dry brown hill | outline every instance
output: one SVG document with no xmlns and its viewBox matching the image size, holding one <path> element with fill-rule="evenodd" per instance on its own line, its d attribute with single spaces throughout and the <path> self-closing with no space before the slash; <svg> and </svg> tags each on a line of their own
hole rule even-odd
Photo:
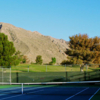
<svg viewBox="0 0 100 100">
<path fill-rule="evenodd" d="M 64 41 L 66 40 L 60 39 L 56 39 L 52 37 L 48 36 L 45 36 L 36 31 L 33 32 L 25 30 L 26 29 L 19 28 L 7 23 L 2 23 L 1 21 L 2 27 L 1 32 L 6 34 L 7 35 L 9 40 L 13 42 L 16 49 L 17 50 L 21 51 L 23 55 L 26 55 L 30 60 L 30 62 L 35 62 L 36 56 L 38 55 L 42 55 L 43 61 L 43 63 L 48 63 L 50 62 L 52 57 L 56 57 L 57 63 L 57 64 L 61 63 L 62 60 L 66 59 L 66 54 L 63 52 L 67 49 L 65 48 L 68 48 L 68 42 Z"/>
</svg>

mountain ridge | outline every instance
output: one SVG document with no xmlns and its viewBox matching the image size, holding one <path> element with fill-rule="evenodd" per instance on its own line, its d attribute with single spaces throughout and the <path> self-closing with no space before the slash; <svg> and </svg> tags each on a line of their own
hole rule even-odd
<svg viewBox="0 0 100 100">
<path fill-rule="evenodd" d="M 13 42 L 16 49 L 18 52 L 18 50 L 21 51 L 22 54 L 27 56 L 29 58 L 30 62 L 36 63 L 35 62 L 35 60 L 37 55 L 41 55 L 43 59 L 43 63 L 48 63 L 50 62 L 52 57 L 56 57 L 57 63 L 58 64 L 62 63 L 60 62 L 66 59 L 67 55 L 65 54 L 65 50 L 70 47 L 68 47 L 68 42 L 62 39 L 57 39 L 50 36 L 45 36 L 40 33 L 37 31 L 31 32 L 33 31 L 26 30 L 22 28 L 17 27 L 11 24 L 7 23 L 0 22 L 2 25 L 1 32 L 8 36 L 9 41 L 12 41 Z"/>
</svg>

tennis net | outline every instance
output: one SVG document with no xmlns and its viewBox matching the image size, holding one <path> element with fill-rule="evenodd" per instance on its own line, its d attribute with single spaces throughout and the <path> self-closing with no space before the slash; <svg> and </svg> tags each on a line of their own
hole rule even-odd
<svg viewBox="0 0 100 100">
<path fill-rule="evenodd" d="M 84 91 L 89 88 L 98 89 L 100 86 L 100 81 L 80 81 L 78 82 L 52 82 L 36 83 L 0 83 L 0 94 L 26 94 L 41 95 L 69 95 L 74 94 L 80 91 Z"/>
</svg>

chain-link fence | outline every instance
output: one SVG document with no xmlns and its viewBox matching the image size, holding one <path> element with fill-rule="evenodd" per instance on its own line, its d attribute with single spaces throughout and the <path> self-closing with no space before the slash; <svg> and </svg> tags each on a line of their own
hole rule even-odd
<svg viewBox="0 0 100 100">
<path fill-rule="evenodd" d="M 100 76 L 100 64 L 91 64 L 93 65 L 88 64 L 86 65 L 72 65 L 56 66 L 52 66 L 46 65 L 42 68 L 44 68 L 44 72 L 34 72 L 32 71 L 32 67 L 20 67 L 20 71 L 19 68 L 16 70 L 8 68 L 0 68 L 0 82 L 21 83 L 26 83 L 41 82 L 59 82 L 74 81 L 83 81 L 96 79 L 99 80 Z M 51 67 L 52 67 L 53 72 L 49 72 L 50 68 Z M 58 71 L 59 67 L 61 71 Z M 54 69 L 56 69 L 56 71 L 53 70 Z M 63 72 L 62 70 L 63 68 Z"/>
<path fill-rule="evenodd" d="M 4 67 L 0 68 L 0 82 L 5 83 L 11 83 L 11 68 L 2 68 Z"/>
<path fill-rule="evenodd" d="M 93 80 L 95 79 L 100 80 L 100 70 L 94 70 L 96 71 L 86 72 L 87 71 L 81 72 L 73 72 L 75 71 L 71 72 L 21 72 L 17 73 L 19 72 L 13 73 L 12 74 L 12 82 L 17 83 L 26 83 L 41 82 L 62 82 L 77 81 L 86 81 Z"/>
</svg>

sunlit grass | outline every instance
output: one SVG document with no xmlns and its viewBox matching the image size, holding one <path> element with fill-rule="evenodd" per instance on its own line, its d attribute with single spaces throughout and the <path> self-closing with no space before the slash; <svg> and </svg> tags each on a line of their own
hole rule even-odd
<svg viewBox="0 0 100 100">
<path fill-rule="evenodd" d="M 27 71 L 32 72 L 63 72 L 68 71 L 69 72 L 76 71 L 80 72 L 80 67 L 78 66 L 68 66 L 54 65 L 44 65 L 30 64 L 21 64 L 17 66 L 12 66 L 11 68 L 12 72 L 29 72 Z M 83 71 L 91 71 L 100 69 L 100 68 L 91 67 L 90 66 L 87 70 L 86 67 L 84 67 Z"/>
</svg>

